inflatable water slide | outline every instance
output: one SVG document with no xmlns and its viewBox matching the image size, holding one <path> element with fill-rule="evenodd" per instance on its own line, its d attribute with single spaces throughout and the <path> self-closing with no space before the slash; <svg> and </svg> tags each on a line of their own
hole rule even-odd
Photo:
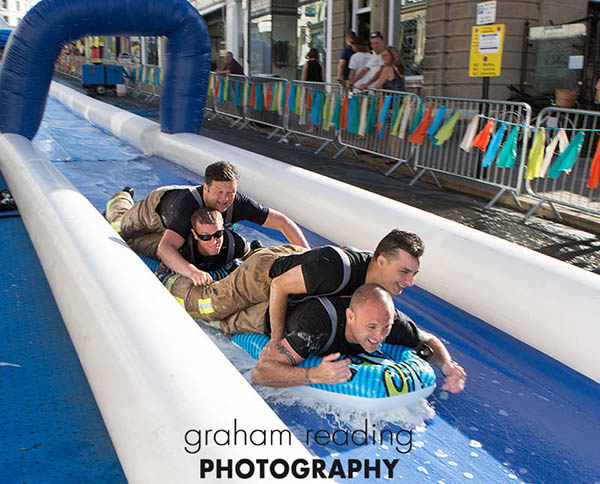
<svg viewBox="0 0 600 484">
<path fill-rule="evenodd" d="M 195 9 L 185 0 L 44 0 L 34 7 L 11 36 L 0 73 L 0 189 L 10 189 L 18 209 L 0 212 L 0 430 L 0 482 L 105 482 L 158 483 L 229 482 L 395 481 L 411 483 L 600 483 L 600 379 L 600 280 L 596 275 L 419 210 L 278 161 L 200 136 L 209 68 L 210 42 L 205 24 Z M 312 246 L 331 244 L 371 249 L 393 227 L 420 233 L 426 245 L 417 287 L 406 290 L 395 303 L 425 329 L 439 336 L 469 374 L 465 391 L 451 395 L 438 386 L 429 397 L 382 412 L 325 402 L 292 388 L 283 390 L 254 387 L 248 378 L 255 361 L 223 335 L 192 320 L 101 215 L 108 197 L 128 184 L 139 199 L 161 184 L 200 184 L 205 166 L 222 158 L 236 163 L 241 173 L 239 190 L 300 222 Z M 90 35 L 163 35 L 167 37 L 166 68 L 159 124 L 100 102 L 51 81 L 54 63 L 64 42 Z M 283 242 L 279 233 L 243 222 L 238 228 L 241 234 L 269 245 Z"/>
</svg>

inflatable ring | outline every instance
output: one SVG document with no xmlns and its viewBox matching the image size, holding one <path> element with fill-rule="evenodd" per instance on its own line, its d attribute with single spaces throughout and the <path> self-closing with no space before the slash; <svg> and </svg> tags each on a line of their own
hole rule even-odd
<svg viewBox="0 0 600 484">
<path fill-rule="evenodd" d="M 432 367 L 424 360 L 417 356 L 413 350 L 403 346 L 383 344 L 378 352 L 341 357 L 351 359 L 350 367 L 355 375 L 349 382 L 332 385 L 318 384 L 296 387 L 298 391 L 309 395 L 316 399 L 336 406 L 371 411 L 384 411 L 411 404 L 430 395 L 435 388 L 436 377 Z M 246 351 L 252 358 L 257 359 L 261 351 L 270 340 L 267 336 L 260 334 L 241 333 L 232 336 L 233 343 Z M 317 367 L 323 358 L 311 355 L 298 366 L 305 367 Z"/>
</svg>

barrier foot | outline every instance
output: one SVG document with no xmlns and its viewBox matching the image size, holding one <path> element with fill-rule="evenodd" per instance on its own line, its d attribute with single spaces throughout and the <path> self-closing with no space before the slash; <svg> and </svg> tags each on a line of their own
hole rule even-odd
<svg viewBox="0 0 600 484">
<path fill-rule="evenodd" d="M 561 216 L 553 202 L 549 202 L 550 205 L 558 221 L 562 222 L 563 220 L 562 216 Z"/>
<path fill-rule="evenodd" d="M 563 222 L 563 218 L 562 217 L 558 211 L 555 205 L 552 201 L 545 200 L 542 200 L 539 202 L 526 213 L 523 219 L 525 221 L 546 201 L 548 202 L 554 213 L 556 218 L 559 222 Z"/>
<path fill-rule="evenodd" d="M 530 216 L 534 214 L 537 210 L 544 202 L 544 200 L 541 200 L 526 213 L 523 218 L 523 221 L 527 221 Z"/>
<path fill-rule="evenodd" d="M 337 159 L 348 147 L 347 146 L 343 146 L 340 150 L 337 151 L 333 157 L 333 159 Z"/>
<path fill-rule="evenodd" d="M 496 194 L 484 208 L 483 210 L 486 210 L 492 207 L 495 203 L 506 190 L 506 188 L 501 188 Z"/>
<path fill-rule="evenodd" d="M 409 186 L 413 186 L 425 173 L 427 170 L 428 169 L 424 168 L 409 182 Z M 437 185 L 441 188 L 441 187 L 438 180 L 437 179 L 434 174 L 434 178 L 435 180 Z"/>
<path fill-rule="evenodd" d="M 238 118 L 233 121 L 233 123 L 229 126 L 231 127 L 235 127 L 238 123 L 239 122 L 243 119 L 242 118 Z"/>
<path fill-rule="evenodd" d="M 333 142 L 330 140 L 326 140 L 314 153 L 316 155 L 318 154 L 329 144 Z"/>
<path fill-rule="evenodd" d="M 283 130 L 283 128 L 278 128 L 280 127 L 276 128 L 267 136 L 267 139 L 271 139 L 274 135 L 278 133 L 278 132 Z"/>
<path fill-rule="evenodd" d="M 514 191 L 510 191 L 511 194 L 515 203 L 521 211 L 524 211 L 524 209 L 519 200 L 515 192 Z"/>
<path fill-rule="evenodd" d="M 250 121 L 249 120 L 245 120 L 239 127 L 238 125 L 238 129 L 241 130 L 245 128 L 249 123 L 250 125 Z M 233 125 L 232 126 L 233 128 Z"/>
<path fill-rule="evenodd" d="M 282 138 L 278 140 L 278 144 L 279 143 L 287 142 L 287 138 L 292 134 L 291 132 L 287 132 Z"/>
<path fill-rule="evenodd" d="M 384 175 L 387 176 L 388 176 L 394 171 L 403 163 L 404 163 L 404 160 L 398 160 L 391 168 L 386 171 Z"/>
</svg>

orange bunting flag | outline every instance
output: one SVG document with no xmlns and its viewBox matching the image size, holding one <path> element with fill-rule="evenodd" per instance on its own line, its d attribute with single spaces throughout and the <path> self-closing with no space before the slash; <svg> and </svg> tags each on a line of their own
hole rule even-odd
<svg viewBox="0 0 600 484">
<path fill-rule="evenodd" d="M 347 95 L 344 95 L 342 106 L 341 114 L 340 123 L 341 128 L 345 130 L 347 126 L 348 114 L 349 100 Z"/>
<path fill-rule="evenodd" d="M 272 84 L 268 84 L 266 87 L 265 105 L 265 109 L 268 110 L 270 109 L 271 103 L 272 93 L 272 89 L 273 85 Z"/>
<path fill-rule="evenodd" d="M 415 143 L 419 145 L 422 145 L 427 134 L 431 120 L 432 111 L 434 102 L 431 102 L 427 111 L 426 114 L 417 127 L 409 137 L 409 142 Z"/>
<path fill-rule="evenodd" d="M 307 91 L 306 104 L 306 109 L 307 111 L 311 111 L 312 107 L 312 89 L 308 89 Z"/>
<path fill-rule="evenodd" d="M 491 136 L 491 132 L 493 128 L 494 124 L 494 120 L 490 119 L 486 124 L 481 132 L 477 135 L 473 141 L 472 145 L 478 148 L 482 151 L 485 152 L 487 148 Z"/>
<path fill-rule="evenodd" d="M 255 85 L 254 82 L 251 86 L 250 97 L 249 105 L 250 107 L 254 107 L 255 105 L 255 95 L 256 97 L 255 90 Z"/>
<path fill-rule="evenodd" d="M 590 171 L 590 176 L 587 185 L 588 188 L 593 189 L 597 188 L 600 181 L 600 138 L 597 144 Z"/>
</svg>

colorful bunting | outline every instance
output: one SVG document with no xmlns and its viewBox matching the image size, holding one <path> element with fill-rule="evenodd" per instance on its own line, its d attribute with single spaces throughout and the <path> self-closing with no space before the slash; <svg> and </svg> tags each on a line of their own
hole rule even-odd
<svg viewBox="0 0 600 484">
<path fill-rule="evenodd" d="M 585 131 L 578 131 L 577 133 L 564 152 L 557 158 L 548 171 L 547 178 L 557 178 L 559 177 L 561 170 L 569 174 L 578 157 L 583 145 L 585 135 Z"/>
<path fill-rule="evenodd" d="M 544 158 L 538 176 L 541 177 L 545 177 L 555 152 L 557 144 L 559 144 L 559 149 L 561 153 L 565 151 L 569 145 L 569 141 L 567 136 L 565 130 L 561 128 L 551 141 L 549 145 L 546 147 L 545 152 Z"/>
<path fill-rule="evenodd" d="M 600 178 L 600 138 L 599 138 L 596 149 L 590 169 L 590 173 L 588 182 L 586 186 L 591 189 L 597 189 L 599 184 Z"/>
<path fill-rule="evenodd" d="M 431 120 L 432 111 L 434 104 L 433 102 L 430 102 L 429 106 L 425 115 L 419 124 L 416 128 L 411 134 L 408 141 L 420 145 L 422 145 L 426 136 Z"/>
<path fill-rule="evenodd" d="M 348 129 L 347 128 L 348 114 L 349 102 L 348 95 L 344 94 L 341 111 L 340 120 L 340 128 L 344 130 Z"/>
<path fill-rule="evenodd" d="M 473 141 L 476 135 L 480 117 L 480 115 L 474 115 L 470 121 L 465 132 L 465 134 L 461 142 L 460 147 L 462 150 L 468 153 L 470 152 L 473 146 Z"/>
<path fill-rule="evenodd" d="M 457 123 L 462 114 L 462 110 L 454 110 L 446 122 L 434 136 L 435 141 L 435 146 L 439 147 L 451 137 L 453 133 Z"/>
<path fill-rule="evenodd" d="M 413 104 L 413 98 L 409 97 L 407 101 L 406 106 L 399 129 L 398 134 L 398 138 L 404 139 L 406 130 L 408 125 L 408 120 L 412 114 Z"/>
<path fill-rule="evenodd" d="M 491 165 L 494 161 L 496 157 L 498 150 L 505 133 L 506 129 L 506 123 L 502 122 L 499 129 L 493 136 L 485 153 L 484 157 L 482 161 L 482 167 L 487 167 Z"/>
<path fill-rule="evenodd" d="M 378 122 L 378 139 L 382 139 L 384 134 L 387 116 L 392 99 L 393 95 L 386 95 L 379 115 Z"/>
<path fill-rule="evenodd" d="M 364 136 L 366 132 L 367 117 L 368 109 L 368 96 L 363 96 L 361 100 L 360 117 L 358 133 L 360 136 Z"/>
<path fill-rule="evenodd" d="M 402 103 L 399 109 L 394 113 L 392 122 L 392 126 L 391 135 L 396 136 L 398 135 L 399 128 L 401 119 L 407 103 L 409 98 L 408 96 L 403 96 Z M 399 98 L 396 99 L 399 101 Z"/>
<path fill-rule="evenodd" d="M 472 145 L 478 148 L 482 151 L 485 152 L 491 136 L 491 132 L 494 126 L 494 119 L 489 119 L 481 132 L 477 135 L 473 141 Z"/>
<path fill-rule="evenodd" d="M 517 139 L 519 131 L 519 126 L 514 126 L 505 143 L 501 150 L 496 163 L 498 167 L 503 167 L 510 168 L 514 167 L 515 160 L 517 155 Z"/>
<path fill-rule="evenodd" d="M 365 132 L 368 134 L 372 134 L 374 132 L 374 128 L 377 116 L 378 97 L 373 96 L 373 97 L 369 96 L 370 102 L 369 110 L 368 112 Z"/>
<path fill-rule="evenodd" d="M 545 130 L 542 126 L 536 133 L 533 144 L 528 157 L 527 171 L 525 177 L 526 179 L 530 180 L 537 177 L 543 160 L 545 141 Z"/>
<path fill-rule="evenodd" d="M 341 126 L 341 121 L 340 123 L 341 118 L 342 96 L 343 95 L 335 95 L 335 107 L 333 112 L 332 119 L 331 121 L 334 126 L 336 130 L 339 130 Z"/>
<path fill-rule="evenodd" d="M 427 130 L 427 134 L 430 140 L 434 140 L 434 136 L 437 132 L 443 121 L 446 113 L 447 108 L 446 104 L 439 107 L 439 108 L 433 121 Z"/>
<path fill-rule="evenodd" d="M 412 134 L 417 128 L 420 123 L 422 117 L 423 105 L 423 100 L 419 98 L 419 103 L 416 112 L 415 116 L 411 125 L 411 127 L 408 134 Z"/>
</svg>

